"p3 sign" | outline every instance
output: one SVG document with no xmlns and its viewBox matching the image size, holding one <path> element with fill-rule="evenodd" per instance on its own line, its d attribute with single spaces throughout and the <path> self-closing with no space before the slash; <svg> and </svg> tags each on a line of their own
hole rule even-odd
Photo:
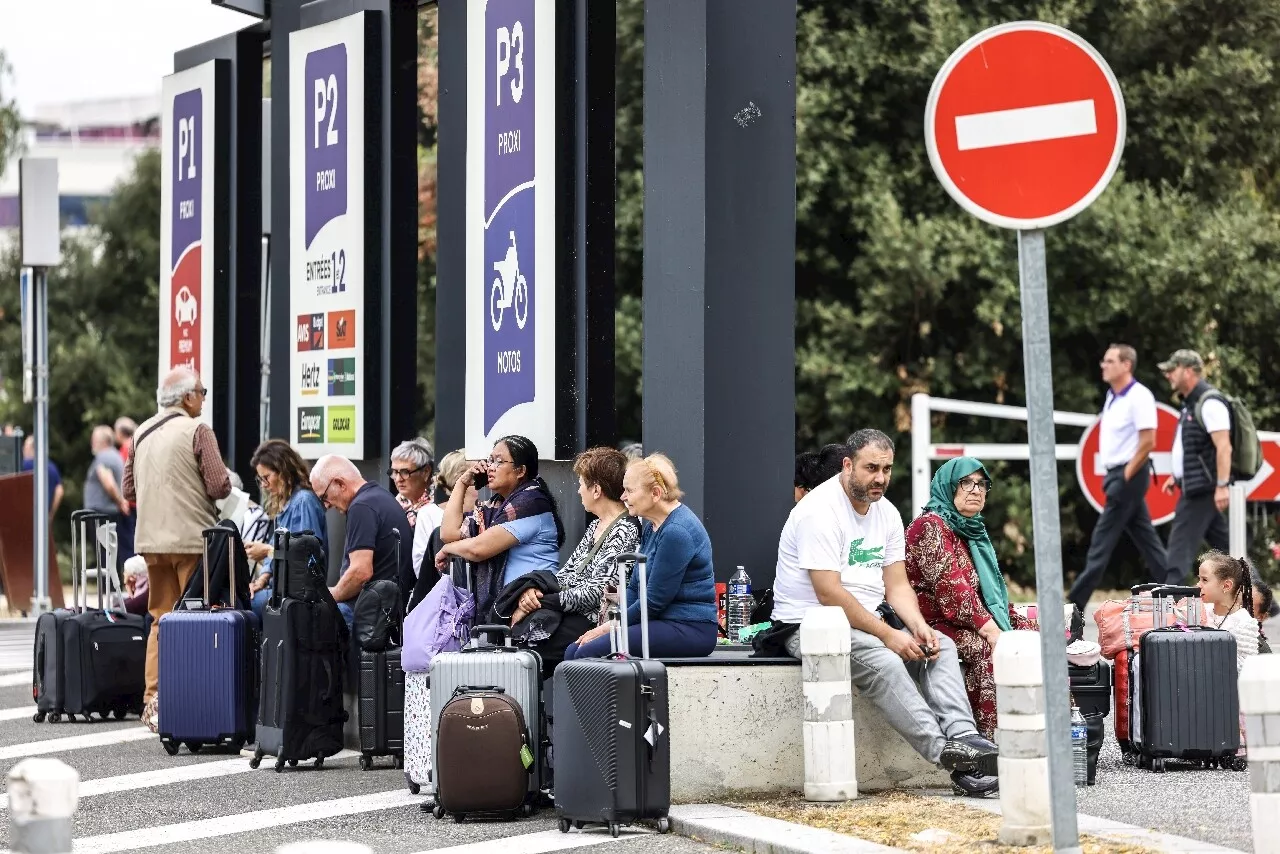
<svg viewBox="0 0 1280 854">
<path fill-rule="evenodd" d="M 495 107 L 502 107 L 504 85 L 508 88 L 510 100 L 516 104 L 520 103 L 524 89 L 524 55 L 525 43 L 523 22 L 516 20 L 511 27 L 499 26 L 496 30 L 496 71 L 497 81 Z"/>
</svg>

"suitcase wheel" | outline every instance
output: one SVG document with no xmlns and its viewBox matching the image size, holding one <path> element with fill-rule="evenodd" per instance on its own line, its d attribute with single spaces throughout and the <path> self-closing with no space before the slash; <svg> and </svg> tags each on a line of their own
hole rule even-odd
<svg viewBox="0 0 1280 854">
<path fill-rule="evenodd" d="M 123 720 L 126 716 L 129 711 L 125 708 L 121 707 L 114 710 L 114 717 L 118 720 Z"/>
<path fill-rule="evenodd" d="M 437 804 L 433 807 L 432 812 L 433 816 L 438 820 L 443 819 L 445 812 L 441 805 Z"/>
<path fill-rule="evenodd" d="M 668 817 L 664 816 L 657 819 L 657 829 L 660 834 L 668 834 L 671 830 L 671 825 Z"/>
<path fill-rule="evenodd" d="M 46 713 L 41 711 L 37 711 L 32 718 L 34 723 L 43 723 L 46 718 Z"/>
<path fill-rule="evenodd" d="M 1241 755 L 1234 755 L 1236 756 L 1223 757 L 1220 761 L 1225 769 L 1239 772 L 1248 770 L 1248 765 L 1247 756 Z"/>
<path fill-rule="evenodd" d="M 359 768 L 363 771 L 369 771 L 372 767 L 372 759 L 370 756 L 362 754 L 359 759 Z"/>
<path fill-rule="evenodd" d="M 408 782 L 408 788 L 412 795 L 416 795 L 420 794 L 421 788 L 419 784 L 415 782 Z"/>
<path fill-rule="evenodd" d="M 284 760 L 277 758 L 274 765 L 274 769 L 276 773 L 282 773 L 284 769 L 285 765 Z"/>
<path fill-rule="evenodd" d="M 260 767 L 263 755 L 261 751 L 256 751 L 254 756 L 250 759 L 249 766 L 250 768 L 255 770 Z"/>
<path fill-rule="evenodd" d="M 162 744 L 168 755 L 173 756 L 177 754 L 179 750 L 179 743 L 170 740 L 162 739 Z"/>
<path fill-rule="evenodd" d="M 585 826 L 585 822 L 579 820 L 573 822 L 574 828 L 580 830 Z"/>
<path fill-rule="evenodd" d="M 111 710 L 103 710 L 99 712 L 100 719 L 103 721 L 106 721 L 110 719 L 112 713 Z M 91 714 L 90 716 L 91 720 Z"/>
<path fill-rule="evenodd" d="M 462 823 L 465 819 L 466 816 L 465 813 L 455 813 L 453 816 L 455 823 Z"/>
<path fill-rule="evenodd" d="M 520 807 L 519 814 L 523 817 L 529 817 L 533 815 L 535 810 L 534 805 L 531 803 L 526 802 Z"/>
<path fill-rule="evenodd" d="M 297 759 L 289 759 L 288 762 L 289 767 L 295 767 L 299 764 Z"/>
<path fill-rule="evenodd" d="M 608 829 L 611 837 L 618 838 L 620 835 L 621 828 L 618 822 L 609 822 Z"/>
<path fill-rule="evenodd" d="M 315 769 L 319 769 L 323 767 L 325 759 L 323 756 L 320 756 L 315 759 L 314 766 Z M 297 764 L 295 762 L 291 764 Z"/>
<path fill-rule="evenodd" d="M 199 742 L 186 742 L 186 746 L 190 753 L 195 754 L 199 753 L 203 745 Z"/>
<path fill-rule="evenodd" d="M 1151 758 L 1151 769 L 1156 773 L 1164 773 L 1166 769 L 1165 764 L 1166 760 L 1162 757 Z"/>
<path fill-rule="evenodd" d="M 403 756 L 393 756 L 392 760 L 393 764 L 393 768 L 399 770 L 403 769 L 404 765 L 404 760 Z"/>
<path fill-rule="evenodd" d="M 62 719 L 61 714 L 55 712 L 48 715 L 48 722 L 55 724 L 60 723 Z"/>
<path fill-rule="evenodd" d="M 571 823 L 567 818 L 561 817 L 558 822 L 558 829 L 562 834 L 566 834 L 570 831 Z"/>
</svg>

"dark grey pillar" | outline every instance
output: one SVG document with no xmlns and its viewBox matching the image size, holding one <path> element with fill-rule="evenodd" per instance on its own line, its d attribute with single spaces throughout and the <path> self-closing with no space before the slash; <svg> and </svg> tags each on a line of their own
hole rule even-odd
<svg viewBox="0 0 1280 854">
<path fill-rule="evenodd" d="M 227 179 L 218 189 L 228 212 L 228 228 L 216 241 L 227 245 L 219 248 L 218 258 L 226 262 L 228 289 L 215 295 L 216 339 L 214 351 L 215 371 L 220 388 L 216 388 L 215 429 L 223 453 L 233 470 L 248 476 L 248 462 L 258 442 L 260 377 L 261 193 L 262 51 L 266 28 L 256 25 L 178 52 L 174 56 L 174 71 L 182 71 L 215 59 L 227 62 L 229 103 L 218 105 L 218 121 L 225 125 L 226 138 L 218 140 L 220 149 L 225 148 Z"/>
<path fill-rule="evenodd" d="M 301 0 L 272 0 L 270 9 L 271 101 L 271 198 L 271 228 L 270 275 L 272 284 L 269 307 L 272 329 L 270 348 L 272 371 L 269 381 L 271 404 L 269 418 L 270 436 L 287 440 L 291 434 L 290 420 L 293 416 L 290 406 L 290 367 L 291 348 L 294 344 L 294 318 L 290 317 L 290 228 L 289 83 L 289 34 L 299 27 Z"/>
<path fill-rule="evenodd" d="M 644 96 L 644 388 L 643 439 L 646 452 L 663 451 L 674 459 L 689 506 L 701 516 L 712 538 L 717 579 L 726 579 L 738 564 L 745 565 L 758 589 L 772 583 L 778 535 L 792 503 L 794 440 L 795 57 L 796 5 L 786 0 L 646 0 Z"/>
<path fill-rule="evenodd" d="M 435 446 L 438 457 L 465 445 L 466 295 L 466 236 L 467 56 L 468 0 L 440 0 L 438 8 L 438 60 L 439 84 L 438 109 L 437 192 L 436 380 Z"/>
</svg>

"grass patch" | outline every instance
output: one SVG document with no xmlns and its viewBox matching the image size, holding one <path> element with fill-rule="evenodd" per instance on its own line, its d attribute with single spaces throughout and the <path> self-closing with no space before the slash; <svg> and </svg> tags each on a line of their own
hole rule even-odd
<svg viewBox="0 0 1280 854">
<path fill-rule="evenodd" d="M 749 801 L 730 805 L 768 817 L 845 834 L 887 846 L 932 854 L 968 854 L 975 851 L 984 854 L 1050 854 L 1052 847 L 1023 848 L 1001 845 L 996 841 L 1001 822 L 999 815 L 942 799 L 896 791 L 867 797 L 845 804 L 816 804 L 804 802 L 798 795 L 764 801 Z M 1081 841 L 1084 854 L 1154 854 L 1154 849 L 1138 845 L 1117 843 L 1082 834 Z M 924 843 L 911 837 L 932 827 L 958 835 L 959 839 L 945 843 Z"/>
</svg>

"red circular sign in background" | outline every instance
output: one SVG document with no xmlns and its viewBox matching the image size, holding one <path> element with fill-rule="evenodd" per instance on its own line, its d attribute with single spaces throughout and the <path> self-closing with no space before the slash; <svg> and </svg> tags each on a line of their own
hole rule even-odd
<svg viewBox="0 0 1280 854">
<path fill-rule="evenodd" d="M 1159 488 L 1169 475 L 1165 461 L 1172 450 L 1180 412 L 1163 403 L 1157 403 L 1157 423 L 1155 447 L 1153 451 L 1153 460 L 1156 464 L 1157 476 L 1153 479 L 1146 496 L 1146 503 L 1152 519 L 1157 526 L 1173 519 L 1178 492 L 1171 495 L 1163 493 Z M 1087 428 L 1080 441 L 1076 464 L 1077 479 L 1091 505 L 1101 513 L 1106 501 L 1102 485 L 1104 474 L 1100 472 L 1097 460 L 1099 449 L 1099 420 Z"/>
<path fill-rule="evenodd" d="M 934 170 L 949 193 L 969 212 L 990 223 L 1009 228 L 1041 228 L 1066 220 L 1088 206 L 1105 188 L 1118 165 L 1125 137 L 1125 109 L 1117 81 L 1103 58 L 1089 44 L 1065 29 L 1037 22 L 1020 22 L 993 27 L 973 37 L 951 56 L 936 76 L 926 109 L 926 141 Z M 961 139 L 957 119 L 970 131 Z"/>
</svg>

